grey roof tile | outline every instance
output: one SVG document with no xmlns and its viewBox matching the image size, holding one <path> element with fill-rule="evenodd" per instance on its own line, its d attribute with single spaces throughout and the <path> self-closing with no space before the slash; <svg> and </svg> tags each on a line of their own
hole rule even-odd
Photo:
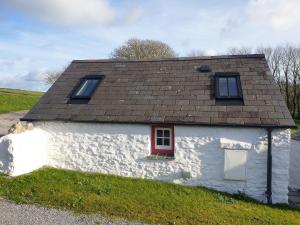
<svg viewBox="0 0 300 225">
<path fill-rule="evenodd" d="M 130 60 L 125 61 L 119 60 L 75 60 L 70 65 L 34 108 L 22 119 L 26 120 L 60 120 L 90 122 L 159 123 L 167 123 L 209 125 L 222 125 L 261 126 L 266 125 L 290 127 L 295 125 L 279 89 L 271 75 L 265 59 L 263 55 L 241 55 L 239 56 L 221 56 L 190 58 L 180 58 L 157 60 L 142 60 L 138 61 Z M 215 72 L 239 72 L 243 92 L 244 106 L 229 106 L 217 105 L 214 96 L 214 90 L 213 78 Z M 88 74 L 100 74 L 106 76 L 95 92 L 88 104 L 67 104 L 69 94 L 80 79 Z M 202 65 L 208 65 L 213 71 L 206 73 L 201 73 L 196 70 Z"/>
</svg>

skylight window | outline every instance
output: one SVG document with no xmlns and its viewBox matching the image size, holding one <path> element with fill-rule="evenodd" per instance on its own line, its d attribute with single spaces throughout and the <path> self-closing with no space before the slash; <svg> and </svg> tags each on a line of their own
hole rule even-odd
<svg viewBox="0 0 300 225">
<path fill-rule="evenodd" d="M 221 99 L 230 100 L 242 100 L 242 91 L 241 87 L 239 74 L 235 73 L 217 73 L 215 79 L 215 89 L 216 99 L 223 100 Z"/>
<path fill-rule="evenodd" d="M 70 100 L 69 103 L 87 103 L 91 98 L 93 94 L 103 79 L 105 77 L 101 75 L 89 75 L 80 79 L 79 83 L 76 86 L 73 90 L 70 96 Z"/>
<path fill-rule="evenodd" d="M 100 82 L 100 80 L 98 79 L 86 79 L 79 88 L 79 89 L 75 94 L 75 96 L 80 97 L 90 97 L 91 95 L 95 90 Z"/>
<path fill-rule="evenodd" d="M 236 97 L 238 96 L 238 92 L 237 79 L 236 77 L 220 77 L 219 80 L 219 93 L 220 97 Z"/>
</svg>

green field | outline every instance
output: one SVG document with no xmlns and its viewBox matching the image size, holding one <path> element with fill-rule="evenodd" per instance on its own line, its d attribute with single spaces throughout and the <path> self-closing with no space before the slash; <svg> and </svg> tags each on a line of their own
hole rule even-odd
<svg viewBox="0 0 300 225">
<path fill-rule="evenodd" d="M 294 122 L 295 120 L 296 126 L 299 128 L 297 129 L 292 129 L 292 135 L 295 134 L 296 134 L 296 132 L 300 130 L 300 120 L 295 119 Z"/>
<path fill-rule="evenodd" d="M 0 88 L 0 113 L 4 113 L 22 110 L 28 110 L 32 108 L 37 102 L 43 94 L 43 92 L 26 91 L 24 90 L 10 89 Z"/>
<path fill-rule="evenodd" d="M 111 218 L 123 218 L 129 220 L 146 222 L 151 223 L 185 225 L 212 224 L 237 224 L 241 225 L 246 224 L 300 224 L 300 211 L 289 207 L 285 205 L 270 206 L 245 198 L 242 194 L 234 196 L 199 187 L 187 187 L 174 184 L 142 179 L 136 179 L 107 175 L 75 172 L 48 168 L 36 171 L 29 175 L 20 176 L 16 178 L 8 178 L 4 176 L 0 176 L 0 195 L 8 199 L 21 203 L 37 204 L 48 207 L 54 207 L 71 210 L 77 213 L 96 213 Z"/>
</svg>

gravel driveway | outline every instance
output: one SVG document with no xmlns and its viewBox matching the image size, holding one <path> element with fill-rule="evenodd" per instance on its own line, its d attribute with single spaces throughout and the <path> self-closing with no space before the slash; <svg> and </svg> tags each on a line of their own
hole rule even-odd
<svg viewBox="0 0 300 225">
<path fill-rule="evenodd" d="M 105 218 L 100 216 L 86 215 L 76 215 L 70 212 L 54 209 L 50 209 L 37 206 L 34 205 L 16 204 L 0 198 L 0 224 L 3 225 L 98 225 L 140 225 L 143 223 L 135 223 L 123 221 L 113 222 Z"/>
</svg>

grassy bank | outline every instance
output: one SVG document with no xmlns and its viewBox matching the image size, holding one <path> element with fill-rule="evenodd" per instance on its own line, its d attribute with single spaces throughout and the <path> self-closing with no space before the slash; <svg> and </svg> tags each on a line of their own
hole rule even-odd
<svg viewBox="0 0 300 225">
<path fill-rule="evenodd" d="M 296 126 L 299 128 L 295 129 L 291 129 L 293 130 L 291 131 L 293 136 L 293 134 L 297 134 L 295 133 L 300 130 L 300 120 L 295 119 L 294 122 L 295 120 Z"/>
<path fill-rule="evenodd" d="M 0 113 L 4 113 L 22 110 L 28 110 L 32 108 L 37 102 L 43 94 L 42 92 L 37 92 L 21 90 L 11 89 L 0 88 Z"/>
<path fill-rule="evenodd" d="M 184 225 L 191 224 L 287 224 L 300 224 L 300 212 L 283 206 L 272 207 L 258 203 L 254 201 L 242 200 L 240 198 L 202 188 L 185 187 L 173 184 L 147 180 L 126 178 L 106 175 L 81 173 L 47 168 L 42 170 L 36 171 L 31 174 L 11 179 L 4 176 L 0 176 L 0 195 L 6 198 L 21 203 L 37 203 L 44 206 L 62 208 L 81 213 L 98 213 L 105 216 L 116 218 L 124 218 L 128 220 L 134 220 L 152 223 Z"/>
</svg>

